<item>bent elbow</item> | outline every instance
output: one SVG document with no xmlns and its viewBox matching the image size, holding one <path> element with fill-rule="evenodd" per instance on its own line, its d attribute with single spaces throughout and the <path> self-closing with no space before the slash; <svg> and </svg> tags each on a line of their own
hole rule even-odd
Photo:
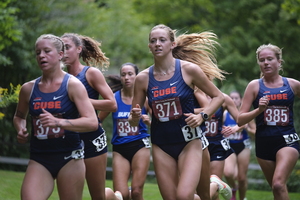
<svg viewBox="0 0 300 200">
<path fill-rule="evenodd" d="M 92 129 L 89 131 L 96 131 L 98 129 L 99 125 L 97 118 L 96 118 L 92 120 L 91 121 L 91 125 L 90 123 L 89 129 Z"/>
<path fill-rule="evenodd" d="M 114 104 L 112 108 L 112 111 L 110 112 L 116 112 L 118 107 L 117 108 L 117 104 Z"/>
</svg>

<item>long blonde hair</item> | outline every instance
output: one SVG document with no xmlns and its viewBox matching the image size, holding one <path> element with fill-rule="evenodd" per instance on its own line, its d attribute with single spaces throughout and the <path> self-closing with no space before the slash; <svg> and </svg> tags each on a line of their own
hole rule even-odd
<svg viewBox="0 0 300 200">
<path fill-rule="evenodd" d="M 199 33 L 185 34 L 179 35 L 176 39 L 176 30 L 173 30 L 169 27 L 165 25 L 161 24 L 152 28 L 151 32 L 156 29 L 165 29 L 168 33 L 171 41 L 173 42 L 175 41 L 177 46 L 172 50 L 173 57 L 179 59 L 188 61 L 193 63 L 199 66 L 211 81 L 216 78 L 220 80 L 224 80 L 225 78 L 224 74 L 228 74 L 226 71 L 222 70 L 218 67 L 217 62 L 215 55 L 216 47 L 220 44 L 216 41 L 217 37 L 216 34 L 208 31 Z"/>
</svg>

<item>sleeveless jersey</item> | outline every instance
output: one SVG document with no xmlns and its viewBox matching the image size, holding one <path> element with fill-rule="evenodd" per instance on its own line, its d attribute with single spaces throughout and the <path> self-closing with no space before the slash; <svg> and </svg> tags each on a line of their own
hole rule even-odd
<svg viewBox="0 0 300 200">
<path fill-rule="evenodd" d="M 100 124 L 100 120 L 97 116 L 99 122 L 98 129 L 94 131 L 90 132 L 82 132 L 80 133 L 80 137 L 83 141 L 85 145 L 85 153 L 87 158 L 91 156 L 89 153 L 88 149 L 92 148 L 92 147 L 96 146 L 96 150 L 97 152 L 101 152 L 106 146 L 107 148 L 107 140 L 106 135 L 104 130 Z M 91 67 L 85 66 L 83 69 L 76 77 L 77 78 L 82 82 L 86 89 L 89 98 L 92 99 L 98 100 L 99 96 L 99 95 L 98 91 L 93 88 L 89 85 L 88 81 L 86 78 L 86 74 L 87 70 Z M 92 146 L 90 146 L 90 141 L 92 144 Z M 97 115 L 97 111 L 95 110 L 96 115 Z"/>
<path fill-rule="evenodd" d="M 201 136 L 201 131 L 199 127 L 195 129 L 190 127 L 186 124 L 185 119 L 184 113 L 194 113 L 194 90 L 187 85 L 184 81 L 182 75 L 181 69 L 180 60 L 176 59 L 175 64 L 175 71 L 173 76 L 168 80 L 162 81 L 158 81 L 154 78 L 153 73 L 153 65 L 149 69 L 149 81 L 147 90 L 148 102 L 149 105 L 152 109 L 151 138 L 152 144 L 170 144 L 190 141 Z"/>
<path fill-rule="evenodd" d="M 69 99 L 68 92 L 68 82 L 71 75 L 66 74 L 63 79 L 62 83 L 60 87 L 57 91 L 49 93 L 45 93 L 40 91 L 38 85 L 42 77 L 37 78 L 33 86 L 29 102 L 29 113 L 31 116 L 31 121 L 32 125 L 30 147 L 30 151 L 34 153 L 46 153 L 63 152 L 67 152 L 82 148 L 80 139 L 78 133 L 62 129 L 61 127 L 51 128 L 42 126 L 38 117 L 42 112 L 42 108 L 49 112 L 53 115 L 60 118 L 69 119 L 73 119 L 78 118 L 79 114 L 76 105 Z"/>
<path fill-rule="evenodd" d="M 259 103 L 259 99 L 264 96 L 267 96 L 269 100 L 268 108 L 263 112 L 256 117 L 256 127 L 257 125 L 256 137 L 265 136 L 278 136 L 282 135 L 293 134 L 296 132 L 294 128 L 293 121 L 293 110 L 294 94 L 288 82 L 287 78 L 282 77 L 283 82 L 283 86 L 278 88 L 269 88 L 264 85 L 263 79 L 259 79 L 259 90 L 256 98 L 253 102 L 254 109 L 258 107 Z"/>
<path fill-rule="evenodd" d="M 212 115 L 212 116 L 210 120 L 205 121 L 205 124 L 206 128 L 204 133 L 206 137 L 209 141 L 213 141 L 222 140 L 223 138 L 223 134 L 221 133 L 222 129 L 223 121 L 223 114 L 224 110 L 222 106 Z"/>
<path fill-rule="evenodd" d="M 96 101 L 99 97 L 99 95 L 98 91 L 97 91 L 89 85 L 88 80 L 86 78 L 86 73 L 89 68 L 90 68 L 89 66 L 85 66 L 83 69 L 76 77 L 77 78 L 82 82 L 86 89 L 88 94 L 88 97 L 91 99 L 95 99 Z M 95 111 L 96 113 L 96 110 Z"/>
<path fill-rule="evenodd" d="M 244 128 L 242 131 L 231 134 L 229 137 L 226 137 L 229 139 L 230 143 L 240 143 L 249 138 L 247 131 Z M 233 119 L 229 112 L 226 112 L 226 117 L 224 122 L 224 126 L 228 126 L 233 127 L 237 125 L 236 121 Z"/>
<path fill-rule="evenodd" d="M 139 124 L 139 126 L 133 127 L 129 125 L 128 118 L 130 114 L 131 106 L 132 105 L 128 105 L 123 102 L 121 96 L 121 91 L 117 91 L 114 95 L 118 106 L 117 111 L 112 113 L 113 125 L 113 135 L 111 143 L 114 145 L 118 145 L 123 144 L 142 139 L 142 138 L 149 137 L 149 135 L 147 132 L 147 128 L 145 123 L 143 123 L 142 119 L 140 119 Z M 147 114 L 147 113 L 144 107 L 142 109 L 142 114 Z"/>
<path fill-rule="evenodd" d="M 98 99 L 99 97 L 99 95 L 98 91 L 97 91 L 89 85 L 88 80 L 86 78 L 86 73 L 89 68 L 90 68 L 89 66 L 85 66 L 83 69 L 76 77 L 77 78 L 82 82 L 86 89 L 88 94 L 89 98 L 94 99 Z"/>
</svg>

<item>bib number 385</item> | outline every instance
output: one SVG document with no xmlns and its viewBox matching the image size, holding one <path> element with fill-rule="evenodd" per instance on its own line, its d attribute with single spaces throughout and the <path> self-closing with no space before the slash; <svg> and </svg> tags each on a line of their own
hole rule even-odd
<svg viewBox="0 0 300 200">
<path fill-rule="evenodd" d="M 266 125 L 273 126 L 287 126 L 289 123 L 289 108 L 285 106 L 268 106 L 264 113 L 264 122 Z"/>
</svg>

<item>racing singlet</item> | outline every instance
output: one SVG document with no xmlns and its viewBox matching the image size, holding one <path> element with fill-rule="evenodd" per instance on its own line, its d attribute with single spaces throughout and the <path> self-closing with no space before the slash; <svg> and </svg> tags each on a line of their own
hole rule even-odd
<svg viewBox="0 0 300 200">
<path fill-rule="evenodd" d="M 294 94 L 288 82 L 287 78 L 282 77 L 283 82 L 283 86 L 278 88 L 269 88 L 264 85 L 263 79 L 259 79 L 259 90 L 256 98 L 253 103 L 254 109 L 258 107 L 259 103 L 259 99 L 264 96 L 265 96 L 269 99 L 269 103 L 267 109 L 256 117 L 256 124 L 257 128 L 256 133 L 256 137 L 269 136 L 278 136 L 283 135 L 287 141 L 290 137 L 296 140 L 300 140 L 299 139 L 294 128 L 293 121 L 293 110 Z"/>
<path fill-rule="evenodd" d="M 209 120 L 205 121 L 205 124 L 206 128 L 204 134 L 209 141 L 218 141 L 223 139 L 223 134 L 221 133 L 222 129 L 223 121 L 223 114 L 224 110 L 222 106 L 212 115 L 212 116 Z"/>
<path fill-rule="evenodd" d="M 147 132 L 147 127 L 145 123 L 143 123 L 142 119 L 140 119 L 139 124 L 140 125 L 134 127 L 130 126 L 128 119 L 129 115 L 130 115 L 131 105 L 126 104 L 122 101 L 121 92 L 119 89 L 114 95 L 118 106 L 117 111 L 112 113 L 113 125 L 113 135 L 111 143 L 114 145 L 118 145 L 123 144 L 142 139 L 142 138 L 149 137 L 149 135 Z M 147 113 L 144 107 L 142 109 L 142 114 L 147 114 Z"/>
<path fill-rule="evenodd" d="M 57 91 L 49 93 L 45 93 L 40 91 L 38 85 L 40 81 L 41 77 L 37 78 L 32 89 L 32 91 L 29 102 L 29 114 L 31 115 L 31 119 L 32 127 L 31 134 L 30 151 L 34 153 L 42 153 L 67 152 L 72 151 L 77 149 L 81 149 L 81 142 L 78 133 L 66 130 L 60 127 L 51 128 L 42 126 L 38 117 L 42 112 L 42 108 L 49 112 L 56 117 L 60 118 L 69 119 L 73 119 L 78 118 L 79 114 L 76 105 L 69 99 L 68 92 L 68 82 L 71 75 L 66 74 L 63 79 L 62 83 L 60 87 Z"/>
<path fill-rule="evenodd" d="M 104 129 L 100 125 L 100 121 L 98 117 L 99 125 L 97 130 L 90 132 L 81 132 L 80 134 L 80 138 L 84 141 L 85 145 L 86 148 L 87 146 L 89 141 L 92 141 L 93 145 L 95 145 L 97 148 L 97 152 L 98 152 L 102 151 L 106 146 L 107 148 L 107 140 L 106 135 Z M 98 100 L 99 96 L 99 95 L 98 91 L 93 88 L 89 85 L 88 81 L 86 78 L 86 74 L 87 70 L 91 67 L 87 66 L 85 66 L 83 69 L 76 77 L 77 78 L 82 82 L 86 89 L 89 98 L 92 99 Z M 96 115 L 97 115 L 97 111 L 95 110 Z M 85 151 L 86 154 L 89 152 Z"/>
<path fill-rule="evenodd" d="M 226 137 L 229 139 L 230 143 L 240 143 L 249 138 L 247 131 L 244 128 L 242 131 L 231 134 L 229 137 Z M 229 112 L 226 112 L 226 117 L 224 122 L 224 126 L 228 126 L 233 127 L 237 125 L 236 121 L 233 119 Z"/>
<path fill-rule="evenodd" d="M 149 69 L 149 80 L 147 92 L 149 106 L 152 108 L 151 138 L 152 144 L 170 144 L 184 142 L 188 142 L 197 138 L 200 138 L 202 132 L 200 128 L 192 128 L 186 124 L 185 119 L 184 113 L 194 113 L 194 90 L 187 85 L 183 79 L 181 69 L 180 60 L 176 59 L 175 64 L 175 71 L 173 76 L 168 80 L 162 81 L 158 81 L 154 78 L 153 73 L 153 65 Z"/>
</svg>

